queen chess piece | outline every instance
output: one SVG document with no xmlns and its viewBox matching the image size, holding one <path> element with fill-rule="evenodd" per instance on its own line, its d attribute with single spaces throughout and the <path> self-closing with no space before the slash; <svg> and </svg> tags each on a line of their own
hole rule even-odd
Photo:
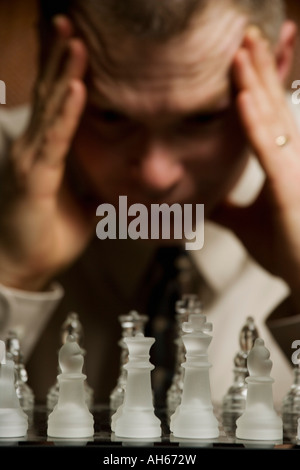
<svg viewBox="0 0 300 470">
<path fill-rule="evenodd" d="M 181 403 L 176 409 L 175 413 L 170 417 L 170 429 L 174 437 L 188 439 L 213 439 L 219 437 L 219 428 L 218 421 L 214 414 L 211 398 L 209 375 L 209 369 L 211 365 L 208 361 L 208 356 L 207 351 L 212 338 L 207 332 L 211 331 L 212 325 L 206 322 L 206 317 L 201 313 L 197 313 L 189 315 L 189 321 L 183 324 L 183 330 L 185 333 L 182 338 L 186 351 L 186 360 L 183 365 L 184 369 L 184 379 Z"/>
<path fill-rule="evenodd" d="M 122 335 L 121 339 L 118 343 L 121 349 L 120 360 L 120 370 L 116 385 L 112 391 L 110 395 L 110 409 L 115 412 L 122 404 L 124 400 L 127 378 L 127 371 L 125 367 L 128 361 L 128 348 L 126 342 L 123 340 L 128 337 L 132 337 L 140 333 L 144 333 L 145 325 L 148 320 L 148 316 L 139 314 L 137 311 L 133 310 L 126 315 L 119 316 L 119 321 L 121 325 Z"/>
<path fill-rule="evenodd" d="M 154 367 L 149 360 L 149 353 L 150 349 L 155 342 L 154 338 L 146 337 L 140 332 L 136 336 L 124 339 L 127 345 L 129 353 L 128 357 L 128 361 L 125 367 L 127 371 L 127 381 L 124 399 L 123 403 L 112 417 L 111 422 L 111 428 L 117 437 L 141 439 L 154 439 L 161 436 L 161 422 L 154 412 L 152 388 L 151 385 L 151 371 Z"/>
</svg>

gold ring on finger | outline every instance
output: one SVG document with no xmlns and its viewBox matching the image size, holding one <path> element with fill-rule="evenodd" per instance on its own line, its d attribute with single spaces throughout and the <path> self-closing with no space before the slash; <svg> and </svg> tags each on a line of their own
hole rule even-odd
<svg viewBox="0 0 300 470">
<path fill-rule="evenodd" d="M 284 147 L 289 141 L 289 137 L 287 135 L 283 134 L 276 137 L 275 142 L 275 144 L 279 147 Z"/>
</svg>

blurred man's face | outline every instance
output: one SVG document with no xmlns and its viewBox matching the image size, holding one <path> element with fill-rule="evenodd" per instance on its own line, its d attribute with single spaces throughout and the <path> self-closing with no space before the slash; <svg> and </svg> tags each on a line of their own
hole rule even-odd
<svg viewBox="0 0 300 470">
<path fill-rule="evenodd" d="M 100 47 L 97 68 L 93 73 L 86 112 L 74 143 L 74 151 L 82 170 L 99 201 L 117 203 L 119 195 L 127 195 L 129 204 L 136 202 L 148 206 L 152 203 L 204 203 L 207 213 L 233 186 L 245 165 L 245 141 L 235 105 L 234 89 L 231 74 L 232 60 L 243 39 L 246 19 L 234 10 L 213 6 L 192 25 L 188 31 L 164 44 L 156 44 L 127 37 L 121 38 L 105 33 L 105 39 L 108 46 L 104 54 Z"/>
</svg>

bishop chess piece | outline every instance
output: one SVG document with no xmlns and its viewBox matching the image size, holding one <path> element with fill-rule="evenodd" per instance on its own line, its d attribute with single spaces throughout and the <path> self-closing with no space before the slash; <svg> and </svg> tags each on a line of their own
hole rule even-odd
<svg viewBox="0 0 300 470">
<path fill-rule="evenodd" d="M 94 432 L 94 419 L 87 406 L 84 384 L 86 377 L 82 372 L 84 362 L 81 348 L 72 336 L 68 336 L 65 343 L 61 348 L 59 352 L 59 365 L 62 372 L 58 377 L 59 387 L 59 392 L 58 401 L 48 419 L 48 436 L 58 438 L 88 438 L 93 436 Z"/>
<path fill-rule="evenodd" d="M 300 363 L 294 367 L 294 380 L 290 388 L 287 393 L 284 397 L 282 403 L 282 409 L 281 409 L 284 431 L 286 435 L 290 438 L 294 438 L 296 434 L 300 435 L 298 429 L 298 420 L 300 417 Z"/>
<path fill-rule="evenodd" d="M 223 400 L 222 407 L 222 421 L 226 432 L 235 434 L 236 425 L 236 421 L 241 415 L 245 409 L 247 393 L 247 385 L 246 378 L 249 374 L 247 364 L 247 359 L 256 339 L 258 338 L 258 332 L 252 317 L 248 317 L 244 326 L 242 327 L 239 338 L 240 349 L 234 358 L 234 370 L 233 368 L 234 376 L 233 383 L 228 390 Z"/>
<path fill-rule="evenodd" d="M 20 404 L 22 408 L 27 414 L 28 416 L 32 416 L 34 405 L 35 399 L 34 394 L 32 390 L 27 383 L 28 379 L 28 375 L 23 361 L 23 356 L 20 343 L 18 336 L 14 331 L 10 331 L 6 339 L 6 345 L 7 357 L 9 357 L 13 360 L 15 368 L 15 383 L 16 393 L 19 399 Z"/>
<path fill-rule="evenodd" d="M 147 438 L 154 439 L 161 436 L 161 422 L 154 412 L 153 399 L 151 383 L 151 371 L 154 367 L 149 360 L 149 352 L 155 340 L 150 337 L 145 337 L 141 332 L 133 337 L 124 339 L 127 345 L 129 353 L 127 365 L 123 366 L 127 369 L 127 381 L 124 399 L 123 403 L 112 417 L 111 426 L 112 430 L 117 437 L 143 439 Z"/>
<path fill-rule="evenodd" d="M 122 337 L 119 343 L 121 349 L 120 360 L 120 371 L 116 386 L 112 391 L 110 395 L 110 409 L 115 412 L 123 402 L 126 387 L 127 377 L 127 371 L 124 366 L 128 361 L 128 348 L 126 342 L 123 340 L 128 337 L 132 337 L 140 333 L 144 333 L 145 325 L 148 320 L 148 316 L 144 315 L 140 315 L 138 312 L 133 310 L 126 315 L 120 315 L 119 320 L 121 325 L 122 333 Z"/>
<path fill-rule="evenodd" d="M 0 438 L 10 438 L 23 437 L 27 434 L 28 426 L 28 418 L 22 409 L 16 393 L 15 384 L 15 366 L 13 361 L 6 353 L 6 347 L 5 342 L 0 341 Z"/>
<path fill-rule="evenodd" d="M 170 420 L 170 429 L 174 437 L 196 439 L 210 439 L 217 438 L 219 434 L 218 422 L 214 414 L 211 399 L 209 372 L 210 365 L 208 361 L 208 356 L 207 351 L 212 338 L 207 332 L 211 331 L 212 327 L 211 323 L 206 323 L 206 317 L 200 313 L 189 315 L 189 321 L 183 324 L 183 330 L 185 333 L 182 338 L 186 351 L 186 361 L 183 365 L 184 369 L 184 379 L 181 403 L 176 409 Z"/>
<path fill-rule="evenodd" d="M 188 321 L 189 315 L 193 313 L 201 313 L 202 309 L 202 304 L 197 295 L 191 294 L 184 294 L 181 300 L 178 300 L 175 305 L 176 317 L 175 315 L 176 323 L 176 335 L 175 340 L 176 350 L 175 369 L 171 385 L 167 392 L 167 405 L 168 413 L 172 414 L 180 403 L 182 394 L 183 386 L 184 371 L 182 364 L 185 359 L 185 350 L 182 338 L 182 327 L 183 323 Z"/>
<path fill-rule="evenodd" d="M 83 347 L 84 337 L 83 328 L 77 313 L 73 312 L 68 314 L 61 328 L 61 345 L 65 344 L 65 342 L 68 336 L 72 336 L 79 345 L 81 347 L 82 353 L 85 357 L 86 352 Z M 54 384 L 49 390 L 47 396 L 47 407 L 49 411 L 52 411 L 57 402 L 58 398 L 59 390 L 59 384 L 57 379 Z M 84 385 L 86 397 L 86 402 L 88 407 L 91 408 L 93 404 L 93 390 L 85 380 Z M 58 374 L 61 372 L 58 370 Z"/>
<path fill-rule="evenodd" d="M 265 347 L 263 339 L 257 338 L 252 349 L 249 354 L 247 364 L 249 372 L 249 376 L 246 380 L 248 386 L 246 404 L 243 414 L 237 419 L 236 438 L 246 440 L 263 440 L 274 441 L 281 440 L 283 436 L 283 426 L 282 421 L 274 409 L 272 388 L 274 380 L 270 376 L 272 365 L 269 350 Z"/>
</svg>

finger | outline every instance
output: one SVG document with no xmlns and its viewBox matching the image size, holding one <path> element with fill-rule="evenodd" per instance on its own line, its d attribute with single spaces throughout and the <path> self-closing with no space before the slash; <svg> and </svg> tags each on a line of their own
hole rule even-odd
<svg viewBox="0 0 300 470">
<path fill-rule="evenodd" d="M 63 73 L 55 85 L 53 91 L 46 104 L 43 116 L 43 124 L 45 128 L 52 124 L 63 105 L 65 97 L 69 90 L 69 85 L 72 80 L 77 79 L 83 79 L 87 64 L 87 54 L 83 43 L 79 40 L 74 39 L 70 41 L 69 48 L 70 54 Z"/>
<path fill-rule="evenodd" d="M 73 29 L 72 25 L 70 21 L 67 17 L 61 15 L 57 15 L 53 20 L 53 24 L 55 31 L 55 39 L 47 65 L 43 71 L 39 81 L 38 90 L 39 95 L 42 99 L 47 97 L 53 84 L 57 77 L 58 73 L 60 69 L 62 60 L 66 52 L 68 39 L 70 39 L 73 33 Z"/>
<path fill-rule="evenodd" d="M 53 123 L 46 131 L 43 139 L 42 150 L 36 153 L 37 155 L 36 161 L 45 165 L 53 167 L 63 164 L 67 155 L 73 138 L 80 120 L 81 115 L 85 105 L 86 99 L 86 90 L 82 81 L 74 79 L 69 85 L 69 89 L 60 113 L 57 118 Z"/>
<path fill-rule="evenodd" d="M 272 51 L 270 43 L 267 39 L 262 36 L 262 34 L 258 28 L 250 28 L 244 39 L 244 46 L 249 51 L 254 67 L 263 87 L 267 90 L 272 100 L 282 104 L 285 102 L 285 96 L 281 81 L 280 80 L 276 65 L 275 57 Z"/>
</svg>

